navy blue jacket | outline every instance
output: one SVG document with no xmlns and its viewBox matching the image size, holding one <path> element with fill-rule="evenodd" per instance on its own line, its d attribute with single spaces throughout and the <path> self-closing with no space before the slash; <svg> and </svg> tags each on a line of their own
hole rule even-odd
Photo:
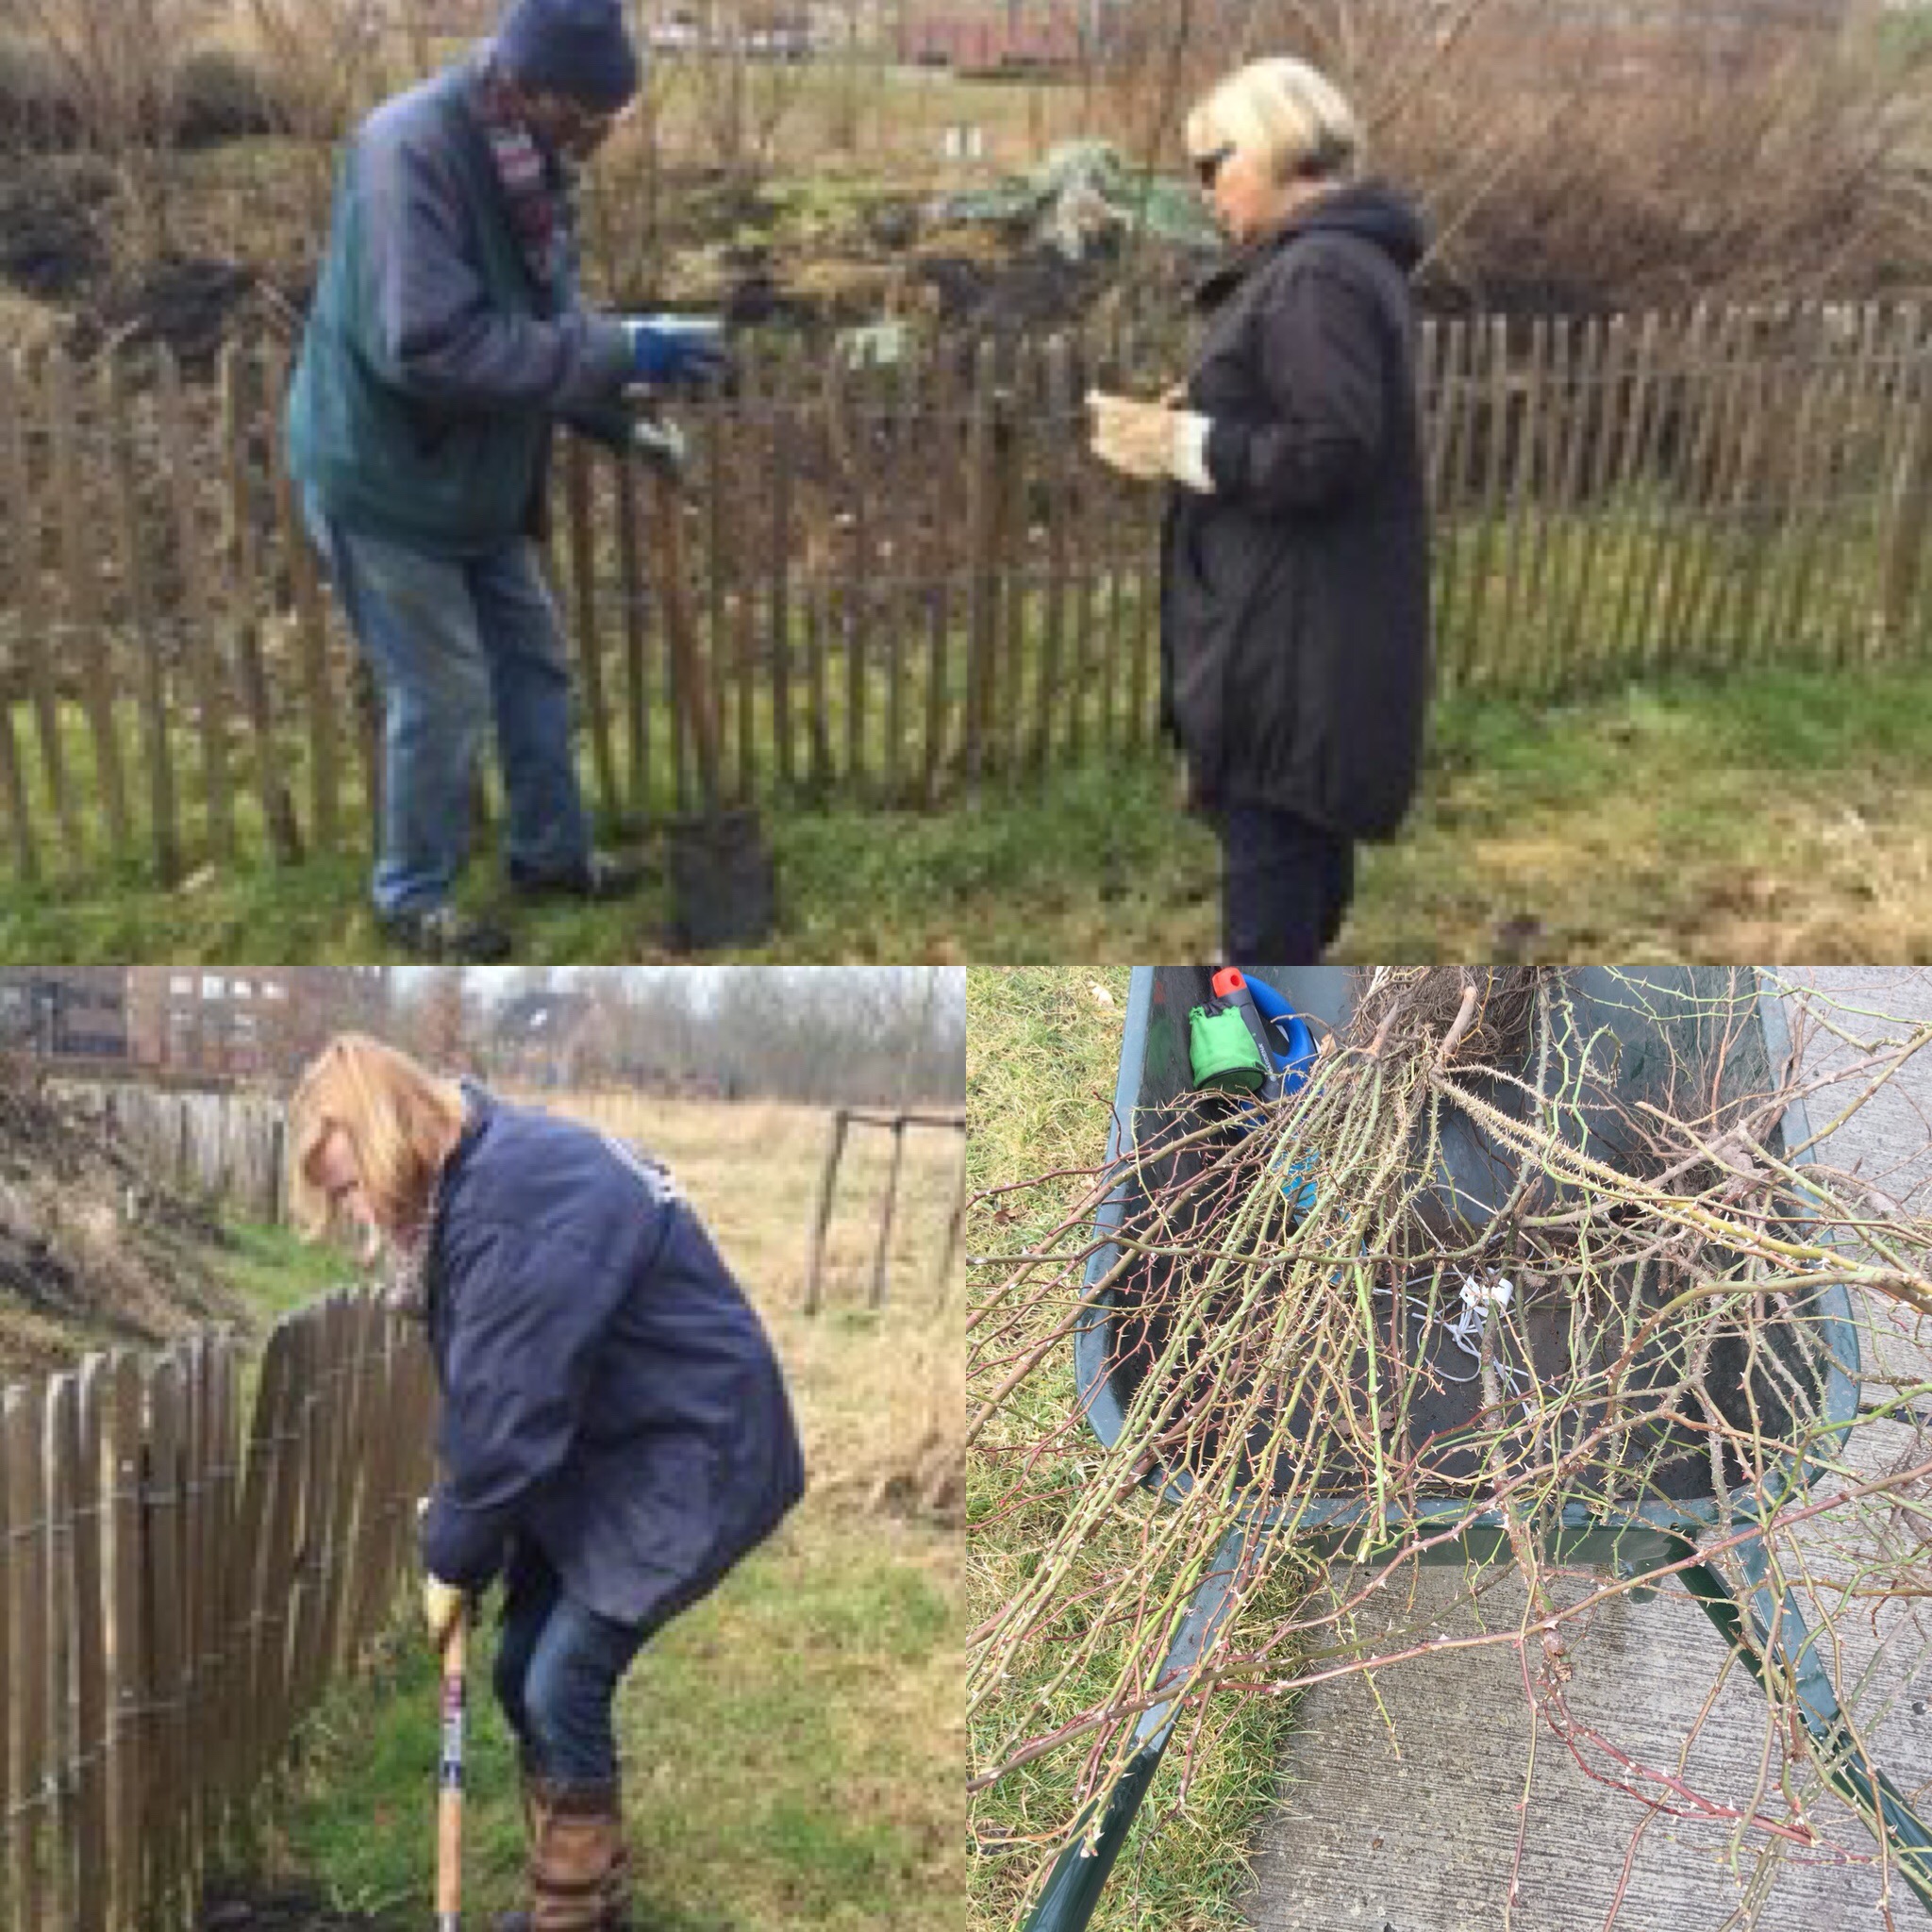
<svg viewBox="0 0 1932 1932">
<path fill-rule="evenodd" d="M 473 100 L 475 62 L 468 59 L 379 107 L 350 141 L 339 173 L 330 236 L 287 407 L 287 459 L 292 476 L 317 492 L 330 516 L 349 529 L 439 555 L 488 554 L 526 533 L 544 475 L 552 419 L 562 420 L 617 448 L 628 439 L 620 395 L 632 366 L 623 323 L 577 306 L 574 266 L 560 300 L 531 278 Z"/>
<path fill-rule="evenodd" d="M 431 1574 L 474 1589 L 495 1574 L 513 1537 L 540 1549 L 575 1599 L 600 1614 L 630 1624 L 657 1624 L 696 1599 L 773 1529 L 804 1491 L 803 1461 L 790 1402 L 767 1336 L 697 1217 L 661 1171 L 598 1131 L 500 1102 L 470 1086 L 470 1119 L 444 1170 L 427 1255 L 429 1341 L 444 1399 L 439 1447 L 443 1475 L 423 1522 L 423 1557 Z"/>
</svg>

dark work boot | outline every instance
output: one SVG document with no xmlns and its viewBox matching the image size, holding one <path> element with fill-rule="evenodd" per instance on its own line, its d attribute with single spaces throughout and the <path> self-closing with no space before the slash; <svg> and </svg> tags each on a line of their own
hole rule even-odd
<svg viewBox="0 0 1932 1932">
<path fill-rule="evenodd" d="M 613 1782 L 598 1784 L 548 1784 L 543 1790 L 541 1826 L 531 1869 L 530 1932 L 606 1932 L 608 1909 L 626 1909 L 627 1874 L 624 1859 L 617 1784 Z"/>
<path fill-rule="evenodd" d="M 641 890 L 653 876 L 656 869 L 642 858 L 621 856 L 602 851 L 591 851 L 579 865 L 563 872 L 536 874 L 510 868 L 509 884 L 518 896 L 533 900 L 570 899 L 590 902 L 608 902 L 625 897 Z"/>
<path fill-rule="evenodd" d="M 418 911 L 401 911 L 378 914 L 378 923 L 387 939 L 418 958 L 454 964 L 483 964 L 508 959 L 512 949 L 509 936 L 496 925 L 447 905 Z"/>
<path fill-rule="evenodd" d="M 541 1840 L 547 1810 L 548 1785 L 531 1770 L 528 1760 L 523 1762 L 520 1786 L 526 1851 L 526 1872 L 533 1872 L 539 1844 Z M 531 1932 L 532 1913 L 527 1907 L 497 1916 L 492 1932 Z"/>
</svg>

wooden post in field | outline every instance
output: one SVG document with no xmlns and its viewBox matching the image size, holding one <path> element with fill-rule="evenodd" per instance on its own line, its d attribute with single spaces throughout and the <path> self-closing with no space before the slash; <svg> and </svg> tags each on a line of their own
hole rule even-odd
<svg viewBox="0 0 1932 1932">
<path fill-rule="evenodd" d="M 963 1150 L 956 1184 L 954 1204 L 949 1219 L 944 1247 L 939 1272 L 940 1289 L 940 1307 L 943 1308 L 950 1304 L 952 1270 L 962 1234 L 967 1194 L 967 1164 Z"/>
<path fill-rule="evenodd" d="M 74 1424 L 73 1569 L 75 1612 L 75 1738 L 78 1753 L 75 1774 L 75 1932 L 105 1932 L 108 1924 L 108 1807 L 110 1796 L 106 1774 L 109 1716 L 106 1699 L 108 1605 L 104 1583 L 102 1522 L 106 1394 L 108 1387 L 108 1358 L 98 1354 L 87 1356 L 78 1373 Z"/>
<path fill-rule="evenodd" d="M 9 535 L 8 564 L 20 604 L 21 639 L 45 782 L 60 824 L 69 869 L 77 873 L 85 864 L 85 844 L 67 766 L 54 672 L 54 649 L 42 573 L 39 505 L 29 466 L 26 413 L 33 384 L 24 350 L 16 349 L 10 358 L 0 358 L 0 525 Z"/>
<path fill-rule="evenodd" d="M 581 440 L 570 439 L 565 456 L 565 489 L 574 622 L 590 724 L 592 758 L 599 801 L 606 813 L 615 813 L 619 804 L 595 598 L 596 558 L 591 525 L 591 475 L 590 456 Z"/>
<path fill-rule="evenodd" d="M 37 707 L 44 691 L 44 645 L 35 614 L 37 576 L 24 478 L 24 442 L 11 361 L 0 355 L 0 528 L 8 532 L 4 562 L 23 608 L 22 648 Z M 31 883 L 39 876 L 39 857 L 26 792 L 23 758 L 14 729 L 12 703 L 0 704 L 0 801 L 8 814 L 16 872 L 23 882 Z M 56 789 L 57 803 L 64 795 Z"/>
<path fill-rule="evenodd" d="M 46 1622 L 47 1504 L 43 1442 L 45 1396 L 38 1386 L 7 1390 L 4 1412 L 8 1508 L 8 1559 L 0 1579 L 7 1592 L 12 1639 L 9 1737 L 12 1803 L 7 1823 L 10 1932 L 42 1932 L 43 1914 L 42 1858 L 48 1825 L 46 1786 L 50 1769 L 45 1690 L 48 1657 Z"/>
<path fill-rule="evenodd" d="M 249 483 L 246 403 L 242 389 L 244 365 L 239 342 L 225 342 L 220 356 L 220 391 L 226 501 L 225 536 L 220 550 L 226 563 L 228 620 L 234 638 L 235 664 L 254 750 L 255 779 L 271 852 L 278 864 L 295 864 L 302 858 L 302 841 L 290 793 L 283 779 L 275 733 L 268 675 L 261 649 L 261 627 L 256 603 L 261 580 Z M 321 850 L 333 851 L 337 842 L 336 798 L 333 784 L 316 787 L 314 834 Z M 309 691 L 310 705 L 326 702 L 326 665 L 304 668 L 321 677 L 325 690 Z"/>
<path fill-rule="evenodd" d="M 1009 796 L 1017 790 L 1023 762 L 1021 739 L 1022 695 L 1027 652 L 1026 620 L 1030 549 L 1030 520 L 1027 492 L 1030 431 L 1037 416 L 1041 380 L 1039 357 L 1024 338 L 1015 345 L 1011 383 L 1000 443 L 999 534 L 1003 586 L 999 716 L 989 727 L 1005 767 L 1005 789 Z"/>
<path fill-rule="evenodd" d="M 969 542 L 967 698 L 965 719 L 965 762 L 969 798 L 977 802 L 984 775 L 986 741 L 996 688 L 998 621 L 1000 509 L 996 342 L 987 336 L 976 344 L 968 424 L 966 518 Z"/>
<path fill-rule="evenodd" d="M 837 397 L 847 436 L 850 486 L 850 546 L 847 558 L 844 640 L 846 658 L 844 784 L 854 797 L 865 788 L 867 763 L 865 717 L 876 563 L 874 554 L 874 517 L 871 475 L 875 441 L 870 430 L 863 375 L 850 375 L 835 360 L 827 378 L 827 398 Z"/>
<path fill-rule="evenodd" d="M 204 546 L 196 512 L 196 477 L 192 467 L 178 368 L 165 346 L 159 351 L 157 396 L 159 434 L 169 488 L 182 599 L 183 651 L 196 692 L 202 768 L 212 851 L 219 861 L 232 865 L 237 852 L 233 799 L 227 754 L 226 692 L 207 582 Z"/>
<path fill-rule="evenodd" d="M 150 1554 L 148 1624 L 152 1634 L 151 1666 L 144 1690 L 153 1708 L 145 1810 L 142 1838 L 151 1858 L 149 1904 L 158 1918 L 168 1919 L 178 1913 L 180 1886 L 189 1862 L 184 1840 L 187 1754 L 182 1722 L 184 1714 L 181 1469 L 183 1405 L 179 1364 L 171 1357 L 163 1357 L 149 1365 L 149 1461 L 144 1491 L 145 1538 Z"/>
<path fill-rule="evenodd" d="M 903 487 L 881 504 L 881 559 L 888 588 L 886 596 L 888 672 L 883 780 L 888 804 L 900 804 L 906 729 L 908 636 L 916 636 L 917 604 L 910 580 L 913 548 L 913 503 Z M 901 475 L 919 435 L 918 415 L 922 358 L 919 346 L 908 339 L 894 373 L 891 403 L 881 405 L 880 437 L 897 474 Z"/>
<path fill-rule="evenodd" d="M 309 1707 L 323 1578 L 321 1531 L 324 1434 L 321 1386 L 327 1360 L 323 1306 L 311 1304 L 297 1319 L 299 1374 L 293 1392 L 297 1424 L 297 1466 L 299 1473 L 299 1528 L 291 1544 L 288 1575 L 293 1593 L 287 1688 L 278 1729 L 277 1745 L 306 1714 Z"/>
<path fill-rule="evenodd" d="M 73 367 L 64 351 L 56 350 L 48 357 L 47 419 L 52 437 L 53 480 L 66 588 L 65 616 L 80 675 L 82 702 L 92 738 L 96 782 L 104 804 L 111 848 L 118 857 L 128 854 L 131 829 L 114 708 L 114 684 L 101 626 L 95 558 L 81 498 L 76 454 L 77 431 Z"/>
<path fill-rule="evenodd" d="M 843 1108 L 835 1110 L 832 1134 L 815 1211 L 803 1312 L 815 1316 L 821 1305 L 822 1274 L 826 1235 L 834 1200 L 838 1168 L 844 1145 L 850 1118 Z"/>
<path fill-rule="evenodd" d="M 47 1382 L 42 1452 L 45 1474 L 46 1554 L 46 1807 L 44 1876 L 49 1925 L 72 1925 L 76 1888 L 75 1780 L 78 1750 L 74 1729 L 73 1678 L 75 1636 L 79 1608 L 75 1596 L 73 1557 L 75 1464 L 77 1455 L 75 1377 L 61 1373 Z"/>
<path fill-rule="evenodd" d="M 10 696 L 0 702 L 0 809 L 4 809 L 13 850 L 13 872 L 28 886 L 41 874 L 41 860 L 33 834 L 33 818 L 27 807 L 27 778 L 13 729 L 13 700 Z M 5 468 L 0 468 L 0 520 L 11 530 L 11 578 L 17 587 L 29 573 L 18 554 L 30 546 L 24 532 L 29 525 L 13 522 L 25 508 L 11 487 Z M 5 357 L 0 355 L 0 411 L 10 412 L 14 402 Z M 42 647 L 30 630 L 24 641 L 29 659 Z M 15 425 L 8 435 L 20 435 Z"/>
<path fill-rule="evenodd" d="M 955 506 L 949 501 L 944 478 L 945 465 L 931 460 L 923 466 L 921 495 L 930 511 L 919 553 L 928 582 L 927 703 L 924 728 L 923 800 L 929 810 L 937 804 L 948 741 L 948 694 L 950 631 L 950 564 L 954 550 Z M 933 354 L 927 419 L 933 446 L 953 454 L 962 441 L 953 353 L 943 341 Z"/>
<path fill-rule="evenodd" d="M 625 713 L 626 728 L 625 798 L 627 810 L 641 820 L 648 808 L 650 718 L 648 701 L 647 636 L 644 620 L 645 575 L 639 533 L 640 480 L 635 464 L 621 460 L 617 467 L 616 513 L 618 528 L 617 556 L 625 643 Z"/>
<path fill-rule="evenodd" d="M 1034 743 L 1031 758 L 1036 775 L 1043 782 L 1053 764 L 1055 711 L 1061 695 L 1069 573 L 1070 474 L 1078 450 L 1072 356 L 1067 335 L 1056 331 L 1047 341 L 1043 376 L 1043 401 L 1047 425 L 1044 491 L 1047 523 L 1046 582 Z M 1077 708 L 1079 694 L 1076 687 L 1071 693 L 1071 703 Z"/>
<path fill-rule="evenodd" d="M 1894 408 L 1911 425 L 1893 475 L 1886 480 L 1885 529 L 1881 544 L 1881 622 L 1885 636 L 1895 643 L 1906 639 L 1920 586 L 1924 579 L 1925 553 L 1932 541 L 1932 343 L 1921 333 L 1921 310 L 1916 304 L 1907 306 Z"/>
<path fill-rule="evenodd" d="M 907 1120 L 903 1114 L 891 1121 L 892 1151 L 880 1218 L 870 1294 L 870 1306 L 874 1309 L 881 1307 L 886 1300 L 891 1239 L 904 1152 Z"/>
<path fill-rule="evenodd" d="M 321 842 L 324 826 L 336 822 L 340 736 L 327 668 L 327 632 L 315 553 L 287 469 L 281 425 L 281 406 L 288 385 L 287 353 L 278 344 L 271 346 L 263 363 L 262 381 L 269 462 L 278 530 L 291 591 L 301 657 L 308 745 L 311 823 Z M 379 824 L 379 749 L 366 735 L 358 735 L 364 759 L 372 845 Z"/>
<path fill-rule="evenodd" d="M 12 1870 L 11 1821 L 14 1817 L 15 1790 L 11 1712 L 19 1698 L 15 1686 L 24 1683 L 24 1674 L 16 1672 L 13 1642 L 14 1602 L 10 1579 L 14 1566 L 10 1557 L 8 1565 L 0 1569 L 0 1683 L 7 1687 L 7 1700 L 0 1707 L 0 1841 Z M 13 1551 L 16 1522 L 12 1507 L 10 1476 L 13 1452 L 4 1409 L 0 1409 L 0 1548 Z M 0 1905 L 0 1924 L 9 1929 L 15 1924 L 12 1909 Z"/>
<path fill-rule="evenodd" d="M 777 772 L 780 785 L 789 790 L 795 781 L 796 772 L 792 703 L 793 625 L 789 568 L 791 555 L 797 394 L 791 383 L 797 363 L 784 356 L 762 369 L 754 361 L 747 369 L 747 393 L 756 425 L 758 401 L 762 400 L 768 421 L 764 440 L 753 435 L 750 449 L 765 458 L 762 467 L 770 478 L 771 567 L 769 597 L 769 635 L 774 682 L 774 724 L 778 748 Z M 823 650 L 823 630 L 811 641 L 814 653 Z M 747 568 L 745 595 L 753 594 Z M 680 765 L 679 794 L 682 801 L 684 782 Z M 757 387 L 761 375 L 766 382 L 762 391 Z M 816 622 L 817 606 L 811 606 L 810 617 Z M 824 720 L 812 719 L 814 732 Z"/>
<path fill-rule="evenodd" d="M 233 1818 L 236 1751 L 242 1714 L 234 1635 L 230 1620 L 230 1578 L 242 1555 L 238 1536 L 239 1494 L 236 1346 L 225 1329 L 217 1335 L 210 1352 L 204 1474 L 204 1601 L 202 1629 L 202 1655 L 206 1810 L 211 1834 L 229 1831 Z"/>
<path fill-rule="evenodd" d="M 178 1502 L 179 1645 L 176 1800 L 181 1828 L 180 1874 L 188 1901 L 200 1897 L 205 1835 L 206 1767 L 202 1728 L 205 1717 L 205 1688 L 201 1675 L 202 1632 L 206 1590 L 203 1563 L 208 1340 L 206 1330 L 197 1330 L 177 1344 L 172 1357 L 179 1370 L 181 1400 L 178 1449 Z"/>
<path fill-rule="evenodd" d="M 120 557 L 126 591 L 129 635 L 138 658 L 134 682 L 140 713 L 143 758 L 147 765 L 150 840 L 157 880 L 165 887 L 177 884 L 182 874 L 164 651 L 158 630 L 139 495 L 128 398 L 120 358 L 108 357 L 102 371 L 103 408 L 112 453 Z"/>
<path fill-rule="evenodd" d="M 237 1684 L 243 1730 L 239 1745 L 238 1795 L 245 1802 L 265 1770 L 272 1732 L 271 1716 L 276 1693 L 281 1619 L 270 1615 L 270 1600 L 277 1583 L 274 1563 L 286 1445 L 283 1422 L 288 1410 L 291 1350 L 289 1324 L 285 1320 L 273 1330 L 264 1348 L 250 1423 L 236 1558 L 232 1567 L 230 1624 L 242 1647 Z"/>
<path fill-rule="evenodd" d="M 139 1366 L 133 1356 L 119 1352 L 109 1358 L 106 1391 L 111 1603 L 105 1691 L 108 1724 L 107 1758 L 103 1769 L 109 1810 L 108 1869 L 111 1922 L 118 1927 L 139 1923 L 144 1914 L 142 1840 L 143 1743 L 142 1611 L 146 1573 L 142 1541 L 142 1389 Z"/>
</svg>

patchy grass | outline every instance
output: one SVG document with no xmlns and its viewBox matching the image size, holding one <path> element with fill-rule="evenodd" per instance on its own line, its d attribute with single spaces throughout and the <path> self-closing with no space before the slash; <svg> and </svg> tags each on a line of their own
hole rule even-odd
<svg viewBox="0 0 1932 1932">
<path fill-rule="evenodd" d="M 1363 852 L 1359 893 L 1338 956 L 1389 961 L 1495 958 L 1731 960 L 1744 956 L 1840 961 L 1932 956 L 1932 667 L 1757 672 L 1718 680 L 1683 675 L 1557 704 L 1460 697 L 1437 708 L 1424 790 L 1401 841 Z M 1014 961 L 1201 957 L 1218 944 L 1218 856 L 1210 832 L 1174 808 L 1173 765 L 1159 753 L 1122 754 L 939 816 L 852 808 L 764 814 L 778 863 L 782 919 L 773 941 L 743 958 Z M 388 957 L 365 906 L 358 860 L 203 876 L 192 890 L 166 892 L 133 874 L 9 891 L 0 910 L 0 959 L 349 962 Z M 516 926 L 523 958 L 603 964 L 664 958 L 662 893 L 625 906 L 519 912 Z"/>
<path fill-rule="evenodd" d="M 1091 1170 L 1103 1159 L 1127 991 L 1126 969 L 970 970 L 967 981 L 970 1181 L 975 1191 L 1067 1169 Z M 1091 1922 L 1100 1932 L 1207 1932 L 1245 1924 L 1235 1903 L 1248 1881 L 1247 1848 L 1254 1825 L 1274 1797 L 1274 1762 L 1294 1715 L 1288 1704 L 1268 1700 L 1224 1710 L 1192 1753 L 1183 1794 L 1178 1741 L 1162 1766 Z M 1062 1351 L 1008 1399 L 968 1459 L 968 1614 L 975 1626 L 1027 1575 L 1037 1545 L 1080 1491 L 1091 1441 L 1074 1431 L 1041 1455 L 1013 1453 L 1063 1426 L 1074 1398 L 1070 1351 Z M 1037 1758 L 974 1797 L 971 1924 L 979 1932 L 1017 1925 L 1055 1829 L 1074 1812 L 1084 1752 L 1070 1748 Z M 1119 1657 L 1101 1646 L 1080 1675 L 1054 1687 L 1041 1709 L 1029 1705 L 1044 1683 L 1014 1682 L 972 1717 L 969 1735 L 976 1772 L 1007 1742 L 1051 1729 L 1056 1711 L 1079 1709 L 1118 1675 Z M 1024 1251 L 1050 1230 L 1091 1187 L 1090 1175 L 1078 1171 L 975 1206 L 968 1225 L 974 1256 L 988 1258 Z M 1068 1592 L 1132 1563 L 1151 1499 L 1137 1495 L 1119 1511 L 1112 1536 L 1088 1546 Z M 997 1262 L 972 1268 L 969 1307 L 981 1307 L 1003 1277 Z M 995 1355 L 1020 1348 L 1030 1324 L 1002 1328 Z M 1279 1610 L 1283 1584 L 1252 1615 Z"/>
<path fill-rule="evenodd" d="M 265 1333 L 280 1317 L 342 1285 L 352 1271 L 340 1251 L 326 1245 L 306 1242 L 287 1227 L 273 1226 L 230 1215 L 223 1217 L 226 1243 L 212 1257 L 213 1272 L 237 1294 L 252 1317 L 258 1332 Z"/>
<path fill-rule="evenodd" d="M 649 1646 L 625 1683 L 618 1712 L 643 1932 L 775 1932 L 797 1925 L 856 1931 L 962 1924 L 958 1537 L 901 1524 L 861 1520 L 808 1501 L 779 1535 Z M 302 1772 L 279 1818 L 277 1862 L 316 1881 L 339 1907 L 391 1914 L 398 1924 L 422 1922 L 428 1910 L 433 1869 L 437 1685 L 431 1657 L 409 1624 L 387 1641 L 370 1673 L 338 1687 L 308 1732 Z M 464 1854 L 466 1919 L 482 1925 L 521 1900 L 523 1845 L 512 1744 L 486 1687 L 496 1634 L 486 1626 L 473 1651 Z"/>
</svg>

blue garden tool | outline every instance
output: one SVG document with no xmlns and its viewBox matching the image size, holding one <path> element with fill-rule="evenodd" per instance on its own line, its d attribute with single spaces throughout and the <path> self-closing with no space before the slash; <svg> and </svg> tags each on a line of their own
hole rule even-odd
<svg viewBox="0 0 1932 1932">
<path fill-rule="evenodd" d="M 1258 1037 L 1274 1069 L 1256 1098 L 1264 1103 L 1299 1091 L 1310 1075 L 1317 1051 L 1313 1035 L 1306 1021 L 1273 986 L 1233 966 L 1216 971 L 1210 983 L 1217 999 L 1241 1005 L 1255 1015 Z M 1283 1170 L 1282 1191 L 1289 1202 L 1293 1221 L 1300 1222 L 1311 1209 L 1315 1202 L 1314 1156 L 1311 1148 L 1293 1158 Z M 1241 1109 L 1249 1119 L 1236 1123 L 1241 1131 L 1249 1131 L 1260 1122 L 1255 1101 L 1248 1101 Z"/>
</svg>

